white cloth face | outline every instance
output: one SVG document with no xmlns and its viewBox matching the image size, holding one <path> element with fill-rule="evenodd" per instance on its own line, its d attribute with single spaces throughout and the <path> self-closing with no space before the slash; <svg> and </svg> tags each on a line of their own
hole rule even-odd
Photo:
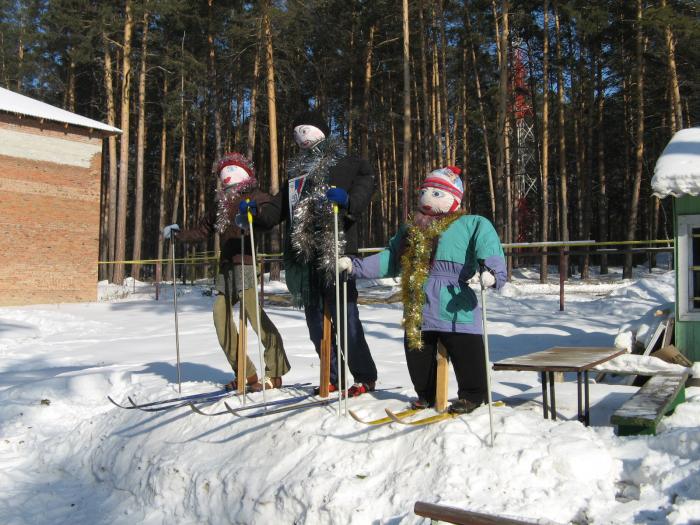
<svg viewBox="0 0 700 525">
<path fill-rule="evenodd" d="M 310 125 L 300 125 L 294 128 L 294 140 L 301 149 L 310 149 L 326 138 L 324 133 L 317 127 Z"/>
<path fill-rule="evenodd" d="M 429 187 L 420 189 L 419 194 L 419 210 L 426 215 L 438 215 L 447 213 L 454 210 L 453 209 L 455 202 L 455 197 L 449 192 L 437 188 Z"/>
<path fill-rule="evenodd" d="M 222 184 L 222 188 L 226 189 L 246 181 L 249 177 L 248 173 L 241 167 L 236 165 L 228 165 L 222 169 L 219 175 Z"/>
</svg>

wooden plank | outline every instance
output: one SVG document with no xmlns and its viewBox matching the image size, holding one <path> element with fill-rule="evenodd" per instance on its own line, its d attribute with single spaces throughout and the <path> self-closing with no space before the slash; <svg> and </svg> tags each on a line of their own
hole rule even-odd
<svg viewBox="0 0 700 525">
<path fill-rule="evenodd" d="M 663 334 L 666 327 L 666 320 L 661 320 L 658 324 L 654 333 L 652 337 L 645 348 L 643 355 L 648 356 L 654 349 L 662 334 Z"/>
<path fill-rule="evenodd" d="M 666 321 L 666 325 L 663 339 L 661 345 L 661 349 L 671 344 L 673 339 L 674 327 L 675 322 L 674 318 L 669 316 Z"/>
<path fill-rule="evenodd" d="M 331 327 L 331 315 L 328 300 L 324 300 L 323 333 L 321 344 L 320 361 L 320 374 L 319 397 L 323 398 L 327 398 L 329 394 L 330 370 L 332 338 Z M 340 380 L 340 363 L 338 363 L 338 372 Z M 339 388 L 341 387 L 341 383 L 339 379 Z"/>
<path fill-rule="evenodd" d="M 244 299 L 241 295 L 241 302 L 239 312 L 239 327 L 237 351 L 237 368 L 236 373 L 237 389 L 237 393 L 241 395 L 245 394 L 247 379 L 246 363 L 247 357 L 247 323 L 245 317 L 245 308 L 243 304 Z M 232 318 L 230 323 L 233 323 Z"/>
<path fill-rule="evenodd" d="M 438 340 L 437 349 L 437 370 L 435 408 L 437 412 L 443 412 L 447 409 L 448 401 L 448 385 L 449 361 L 447 351 L 442 343 Z"/>
<path fill-rule="evenodd" d="M 443 522 L 459 525 L 534 525 L 535 522 L 526 521 L 465 510 L 453 507 L 418 501 L 414 503 L 414 512 L 416 515 Z"/>
<path fill-rule="evenodd" d="M 542 351 L 522 356 L 504 359 L 492 365 L 494 370 L 546 371 L 563 372 L 583 371 L 592 368 L 617 356 L 626 353 L 624 349 L 608 347 L 554 347 Z"/>
<path fill-rule="evenodd" d="M 621 426 L 645 428 L 655 430 L 656 425 L 664 415 L 674 409 L 677 404 L 685 397 L 680 395 L 684 392 L 685 384 L 689 374 L 686 372 L 682 374 L 668 375 L 655 375 L 627 401 L 615 411 L 610 420 L 611 424 Z"/>
</svg>

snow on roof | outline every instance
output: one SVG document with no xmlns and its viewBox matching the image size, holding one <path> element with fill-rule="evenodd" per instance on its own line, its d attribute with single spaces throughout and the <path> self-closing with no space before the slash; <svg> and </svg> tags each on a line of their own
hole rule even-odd
<svg viewBox="0 0 700 525">
<path fill-rule="evenodd" d="M 678 131 L 672 138 L 657 161 L 651 183 L 656 196 L 663 198 L 669 195 L 676 197 L 687 195 L 695 196 L 700 195 L 700 127 L 694 127 Z"/>
<path fill-rule="evenodd" d="M 70 124 L 75 126 L 84 127 L 111 133 L 121 133 L 121 130 L 98 121 L 90 119 L 31 98 L 11 91 L 4 88 L 0 88 L 0 111 L 24 115 L 57 122 Z"/>
</svg>

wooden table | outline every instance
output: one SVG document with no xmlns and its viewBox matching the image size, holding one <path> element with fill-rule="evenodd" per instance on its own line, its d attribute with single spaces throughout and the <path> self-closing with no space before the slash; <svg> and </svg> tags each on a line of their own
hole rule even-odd
<svg viewBox="0 0 700 525">
<path fill-rule="evenodd" d="M 625 353 L 624 349 L 608 347 L 553 347 L 545 350 L 517 357 L 508 358 L 493 364 L 493 370 L 535 371 L 541 374 L 544 416 L 546 420 L 551 413 L 551 419 L 556 421 L 556 404 L 554 384 L 554 372 L 577 372 L 578 410 L 578 420 L 588 426 L 590 422 L 589 391 L 589 378 L 588 373 L 590 369 L 615 357 Z M 549 396 L 547 384 L 549 382 Z M 551 404 L 547 399 L 551 397 Z"/>
</svg>

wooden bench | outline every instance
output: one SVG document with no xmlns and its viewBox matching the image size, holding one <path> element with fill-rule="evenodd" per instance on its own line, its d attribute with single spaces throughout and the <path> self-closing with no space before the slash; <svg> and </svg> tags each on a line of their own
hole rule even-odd
<svg viewBox="0 0 700 525">
<path fill-rule="evenodd" d="M 684 372 L 683 374 L 663 375 L 659 374 L 651 377 L 635 394 L 613 413 L 610 420 L 611 424 L 617 426 L 617 434 L 621 436 L 634 435 L 655 435 L 658 423 L 663 416 L 673 411 L 677 405 L 685 401 L 685 385 L 690 373 Z"/>
<path fill-rule="evenodd" d="M 419 516 L 425 517 L 430 519 L 431 523 L 442 522 L 458 525 L 535 525 L 535 523 L 552 523 L 538 520 L 538 522 L 527 521 L 511 518 L 480 513 L 443 505 L 417 501 L 414 505 L 414 513 Z"/>
</svg>

